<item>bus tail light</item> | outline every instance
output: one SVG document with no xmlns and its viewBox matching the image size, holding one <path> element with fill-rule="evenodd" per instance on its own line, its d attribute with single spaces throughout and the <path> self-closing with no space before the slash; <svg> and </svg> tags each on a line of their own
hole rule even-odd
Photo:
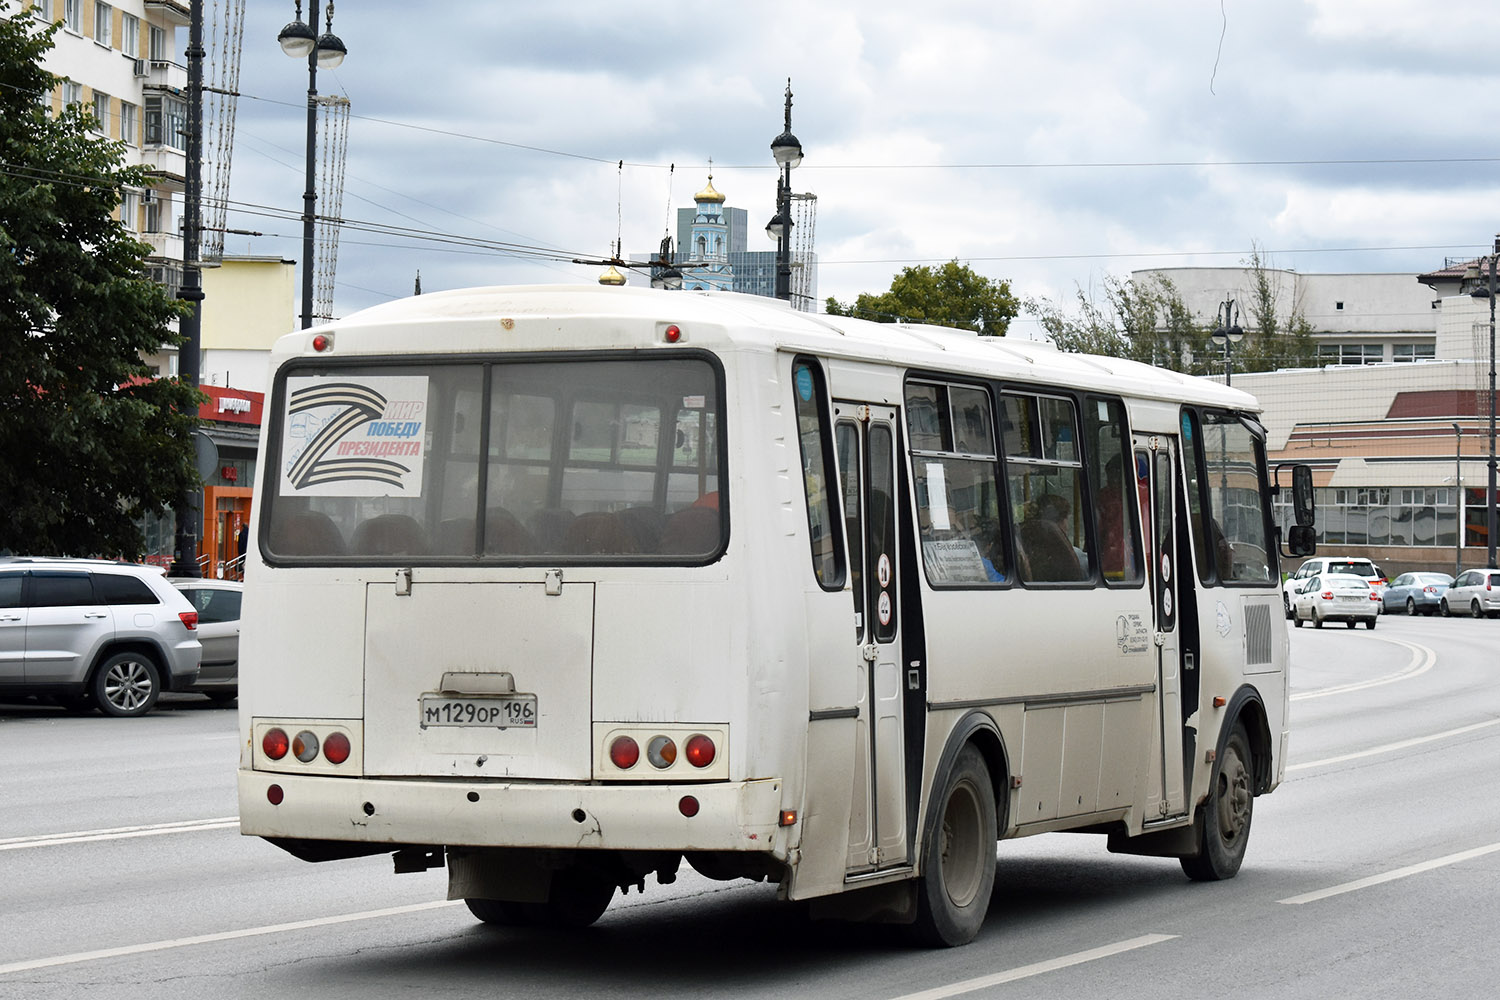
<svg viewBox="0 0 1500 1000">
<path fill-rule="evenodd" d="M 319 740 L 316 734 L 308 730 L 302 730 L 297 734 L 292 743 L 292 752 L 296 758 L 304 763 L 314 760 L 317 756 L 319 748 Z"/>
<path fill-rule="evenodd" d="M 686 795 L 679 800 L 678 807 L 680 812 L 684 817 L 691 818 L 697 815 L 700 809 L 700 804 L 694 796 Z"/>
<path fill-rule="evenodd" d="M 323 752 L 326 759 L 333 764 L 342 764 L 349 758 L 351 751 L 351 744 L 349 738 L 341 732 L 334 732 L 328 736 L 323 745 Z"/>
<path fill-rule="evenodd" d="M 285 731 L 279 728 L 272 728 L 264 734 L 262 742 L 262 749 L 266 756 L 273 760 L 281 760 L 287 753 L 290 746 L 290 741 Z"/>
<path fill-rule="evenodd" d="M 672 739 L 666 736 L 656 736 L 649 742 L 647 750 L 647 758 L 654 767 L 661 769 L 669 767 L 676 761 L 678 753 L 676 744 Z"/>
<path fill-rule="evenodd" d="M 716 755 L 716 749 L 712 739 L 702 734 L 696 734 L 688 739 L 685 749 L 685 757 L 691 765 L 698 768 L 708 767 L 713 761 Z"/>
<path fill-rule="evenodd" d="M 621 736 L 613 740 L 609 749 L 610 760 L 616 767 L 622 770 L 627 770 L 634 766 L 638 761 L 640 754 L 639 744 L 632 738 L 628 736 Z"/>
<path fill-rule="evenodd" d="M 274 806 L 279 806 L 284 799 L 284 791 L 280 785 L 273 784 L 267 787 L 267 800 Z"/>
<path fill-rule="evenodd" d="M 194 610 L 192 611 L 179 612 L 179 617 L 188 631 L 195 631 L 197 627 L 199 619 L 198 611 Z"/>
</svg>

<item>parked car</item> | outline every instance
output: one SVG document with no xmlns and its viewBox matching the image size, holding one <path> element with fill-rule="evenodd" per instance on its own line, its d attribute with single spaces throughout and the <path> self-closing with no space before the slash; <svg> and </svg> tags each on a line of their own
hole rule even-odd
<svg viewBox="0 0 1500 1000">
<path fill-rule="evenodd" d="M 1362 621 L 1370 630 L 1376 627 L 1380 606 L 1380 597 L 1364 578 L 1350 574 L 1328 574 L 1312 577 L 1302 582 L 1291 597 L 1294 626 L 1301 627 L 1304 620 L 1313 622 L 1315 627 L 1322 628 L 1326 621 L 1344 621 L 1350 629 Z"/>
<path fill-rule="evenodd" d="M 1283 601 L 1286 617 L 1292 620 L 1292 594 L 1312 577 L 1329 574 L 1345 574 L 1359 576 L 1379 593 L 1388 584 L 1385 576 L 1379 567 L 1370 560 L 1362 557 L 1336 556 L 1321 556 L 1306 560 L 1283 584 Z"/>
<path fill-rule="evenodd" d="M 201 667 L 197 681 L 190 690 L 202 693 L 217 703 L 227 703 L 237 698 L 240 615 L 243 584 L 237 581 L 203 578 L 168 578 L 170 582 L 189 599 L 198 612 L 198 636 L 202 646 Z"/>
<path fill-rule="evenodd" d="M 1413 572 L 1398 575 L 1381 594 L 1383 612 L 1389 613 L 1394 610 L 1403 611 L 1409 615 L 1420 613 L 1431 616 L 1440 610 L 1442 596 L 1453 582 L 1453 577 L 1440 572 Z"/>
<path fill-rule="evenodd" d="M 97 708 L 112 716 L 140 716 L 151 710 L 163 690 L 184 691 L 197 681 L 202 646 L 197 638 L 198 612 L 154 567 L 95 560 L 14 557 L 0 559 L 0 695 L 44 695 L 74 710 Z"/>
<path fill-rule="evenodd" d="M 1500 568 L 1468 569 L 1459 575 L 1448 589 L 1441 601 L 1441 613 L 1446 616 L 1453 614 L 1468 614 L 1476 618 L 1487 616 L 1493 618 L 1500 617 Z"/>
</svg>

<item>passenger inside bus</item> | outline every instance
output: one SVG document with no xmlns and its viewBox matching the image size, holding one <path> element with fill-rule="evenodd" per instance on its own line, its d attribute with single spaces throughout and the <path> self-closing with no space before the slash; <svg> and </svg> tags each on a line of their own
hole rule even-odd
<svg viewBox="0 0 1500 1000">
<path fill-rule="evenodd" d="M 1027 505 L 1027 517 L 1017 526 L 1017 548 L 1029 582 L 1062 582 L 1084 580 L 1085 576 L 1077 549 L 1073 546 L 1067 526 L 1071 505 L 1059 494 L 1045 493 Z"/>
</svg>

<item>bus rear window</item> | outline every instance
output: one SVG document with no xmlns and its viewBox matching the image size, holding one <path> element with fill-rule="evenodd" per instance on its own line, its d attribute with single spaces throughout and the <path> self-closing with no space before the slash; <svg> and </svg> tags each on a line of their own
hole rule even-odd
<svg viewBox="0 0 1500 1000">
<path fill-rule="evenodd" d="M 513 562 L 702 562 L 720 552 L 725 534 L 720 376 L 703 357 L 294 367 L 277 383 L 278 424 L 271 436 L 268 556 L 296 561 Z"/>
</svg>

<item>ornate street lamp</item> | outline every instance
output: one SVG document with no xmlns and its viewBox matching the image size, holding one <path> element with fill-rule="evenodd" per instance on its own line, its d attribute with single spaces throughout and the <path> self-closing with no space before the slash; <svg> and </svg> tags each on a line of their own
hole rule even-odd
<svg viewBox="0 0 1500 1000">
<path fill-rule="evenodd" d="M 1216 327 L 1211 334 L 1212 341 L 1224 347 L 1224 369 L 1226 386 L 1231 385 L 1232 359 L 1232 345 L 1240 342 L 1243 337 L 1243 329 L 1238 325 L 1239 311 L 1235 300 L 1229 299 L 1220 304 L 1216 320 Z"/>
<path fill-rule="evenodd" d="M 295 18 L 278 34 L 278 42 L 289 57 L 307 60 L 309 75 L 306 132 L 305 185 L 303 214 L 302 289 L 301 328 L 306 329 L 312 325 L 313 311 L 316 174 L 315 170 L 317 90 L 316 73 L 319 68 L 332 69 L 340 65 L 348 52 L 342 40 L 331 32 L 334 3 L 328 0 L 323 34 L 318 33 L 317 0 L 309 2 L 311 25 L 302 22 L 302 0 L 295 0 Z"/>
<path fill-rule="evenodd" d="M 1487 491 L 1486 499 L 1487 557 L 1486 567 L 1496 566 L 1497 550 L 1497 505 L 1496 412 L 1496 301 L 1497 259 L 1500 255 L 1500 235 L 1494 241 L 1493 252 L 1488 259 L 1488 283 L 1472 292 L 1471 297 L 1478 299 L 1489 299 L 1489 359 L 1488 382 L 1489 391 L 1488 460 Z"/>
<path fill-rule="evenodd" d="M 784 131 L 771 142 L 771 151 L 778 167 L 777 208 L 776 213 L 765 228 L 768 236 L 777 242 L 775 297 L 790 301 L 791 249 L 791 231 L 794 225 L 791 215 L 791 195 L 790 172 L 802 162 L 803 152 L 801 144 L 791 132 L 792 95 L 789 78 L 785 95 L 785 118 Z"/>
</svg>

